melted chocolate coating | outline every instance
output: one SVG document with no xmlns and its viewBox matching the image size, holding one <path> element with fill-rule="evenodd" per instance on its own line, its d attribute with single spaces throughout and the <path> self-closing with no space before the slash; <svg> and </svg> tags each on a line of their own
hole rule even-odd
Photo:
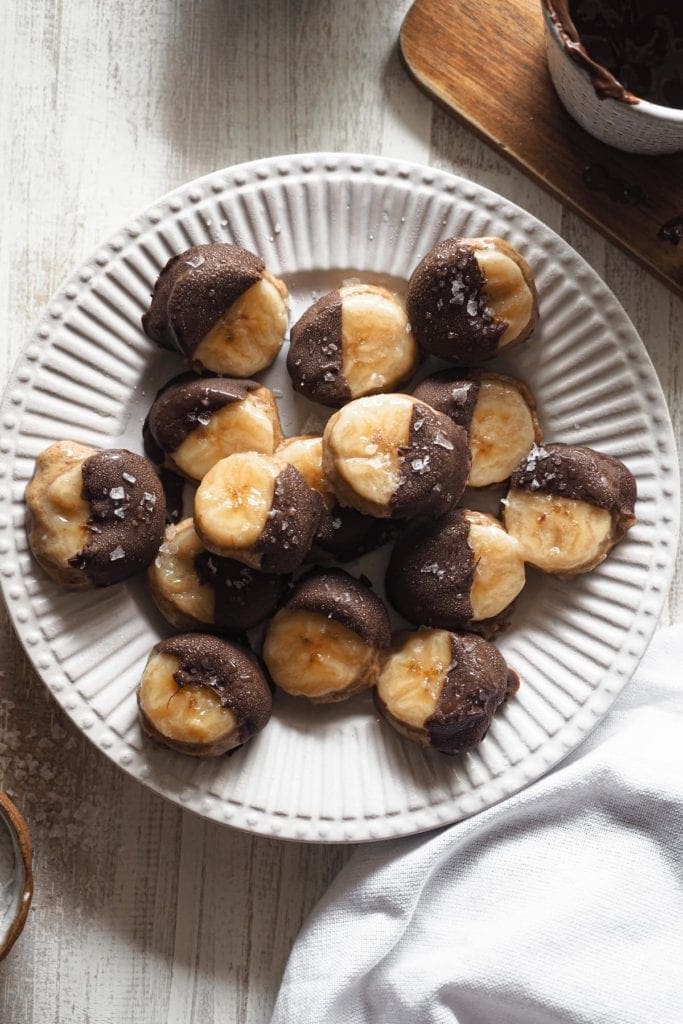
<svg viewBox="0 0 683 1024">
<path fill-rule="evenodd" d="M 342 506 L 336 503 L 329 509 L 323 502 L 320 523 L 315 539 L 316 545 L 322 550 L 342 562 L 350 561 L 381 546 L 389 540 L 393 532 L 393 527 L 390 521 L 375 518 L 364 514 L 353 508 Z"/>
<path fill-rule="evenodd" d="M 357 635 L 368 645 L 375 648 L 388 649 L 391 641 L 391 628 L 388 613 L 381 599 L 370 589 L 369 585 L 356 579 L 342 569 L 332 569 L 324 571 L 315 571 L 298 582 L 293 592 L 283 606 L 283 610 L 303 610 L 322 615 L 334 620 Z"/>
<path fill-rule="evenodd" d="M 179 687 L 194 684 L 207 686 L 218 695 L 221 705 L 230 709 L 236 720 L 241 742 L 245 742 L 268 724 L 272 708 L 272 694 L 266 677 L 259 663 L 251 653 L 234 643 L 208 634 L 196 633 L 187 633 L 174 636 L 161 641 L 153 649 L 152 654 L 168 654 L 177 657 L 180 664 L 173 676 Z"/>
<path fill-rule="evenodd" d="M 517 468 L 511 478 L 511 488 L 537 492 L 551 493 L 560 497 L 582 501 L 598 506 L 632 520 L 637 493 L 635 478 L 621 461 L 587 447 L 577 447 L 556 443 L 543 446 L 534 446 L 527 457 Z"/>
<path fill-rule="evenodd" d="M 471 467 L 471 458 L 466 431 L 452 422 L 448 417 L 423 405 L 415 405 L 412 413 L 408 444 L 400 450 L 401 464 L 401 481 L 392 496 L 391 502 L 396 514 L 403 517 L 425 514 L 437 516 L 447 511 L 461 496 L 465 488 Z"/>
<path fill-rule="evenodd" d="M 390 602 L 399 614 L 414 624 L 432 626 L 450 630 L 462 628 L 470 623 L 473 613 L 470 597 L 475 568 L 474 553 L 468 541 L 469 525 L 461 509 L 455 509 L 434 523 L 415 527 L 398 539 L 391 556 L 386 575 L 386 591 Z"/>
<path fill-rule="evenodd" d="M 413 391 L 413 396 L 429 405 L 469 432 L 471 422 L 480 388 L 480 382 L 476 379 L 468 379 L 464 372 L 459 370 L 446 370 L 428 377 L 421 381 Z"/>
<path fill-rule="evenodd" d="M 91 505 L 88 523 L 90 538 L 81 552 L 70 560 L 70 565 L 85 572 L 94 586 L 107 586 L 121 581 L 146 568 L 155 557 L 162 542 L 165 523 L 165 499 L 159 479 L 149 461 L 142 456 L 121 448 L 94 453 L 82 463 L 83 497 Z"/>
<path fill-rule="evenodd" d="M 423 259 L 414 271 L 409 282 L 407 298 L 407 314 L 417 343 L 424 352 L 439 356 L 452 362 L 468 365 L 493 358 L 497 354 L 499 340 L 507 326 L 507 322 L 497 318 L 487 306 L 483 291 L 486 279 L 479 266 L 474 249 L 461 238 L 451 238 L 438 243 Z"/>
<path fill-rule="evenodd" d="M 272 505 L 266 525 L 254 549 L 258 553 L 262 553 L 261 568 L 265 573 L 291 573 L 301 565 L 309 552 L 320 520 L 321 505 L 320 496 L 308 486 L 300 472 L 288 463 L 279 473 L 276 479 Z"/>
<path fill-rule="evenodd" d="M 292 326 L 290 334 L 290 345 L 287 357 L 287 369 L 295 389 L 310 399 L 332 407 L 339 407 L 351 399 L 350 389 L 342 371 L 342 295 L 338 289 L 324 296 L 306 310 L 300 319 Z"/>
<path fill-rule="evenodd" d="M 171 258 L 162 271 L 155 285 L 149 310 L 142 317 L 143 330 L 160 347 L 178 351 L 190 358 L 200 342 L 238 298 L 262 277 L 265 264 L 261 258 L 243 248 L 225 243 L 212 243 L 193 247 Z"/>
<path fill-rule="evenodd" d="M 214 594 L 214 622 L 221 630 L 237 634 L 252 628 L 272 613 L 284 594 L 287 584 L 287 577 L 259 572 L 231 559 L 221 557 L 205 551 L 194 557 L 194 568 L 201 583 L 211 587 Z"/>
<path fill-rule="evenodd" d="M 510 671 L 503 657 L 493 645 L 480 637 L 472 635 L 450 634 L 452 659 L 439 699 L 433 713 L 424 723 L 432 746 L 443 753 L 455 755 L 465 752 L 481 742 L 489 729 L 495 711 L 520 686 L 516 673 Z"/>
<path fill-rule="evenodd" d="M 189 378 L 184 376 L 183 382 L 171 382 L 159 393 L 151 407 L 148 418 L 149 429 L 158 449 L 165 454 L 172 454 L 195 429 L 208 424 L 211 414 L 233 403 L 243 401 L 249 393 L 259 389 L 262 385 L 255 381 L 217 377 Z"/>
</svg>

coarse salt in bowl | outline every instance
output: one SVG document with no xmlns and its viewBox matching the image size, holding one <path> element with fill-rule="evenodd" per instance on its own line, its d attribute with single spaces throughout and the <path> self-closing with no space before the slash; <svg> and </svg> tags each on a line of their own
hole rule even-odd
<svg viewBox="0 0 683 1024">
<path fill-rule="evenodd" d="M 31 843 L 26 822 L 14 804 L 5 793 L 0 792 L 0 961 L 8 954 L 23 929 L 31 902 L 33 888 Z"/>
</svg>

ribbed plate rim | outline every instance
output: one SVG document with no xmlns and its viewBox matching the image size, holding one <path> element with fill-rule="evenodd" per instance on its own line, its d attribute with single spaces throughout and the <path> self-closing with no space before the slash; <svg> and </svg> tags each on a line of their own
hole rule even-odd
<svg viewBox="0 0 683 1024">
<path fill-rule="evenodd" d="M 17 375 L 32 346 L 48 344 L 51 311 L 71 302 L 76 292 L 88 286 L 83 273 L 94 265 L 97 275 L 119 258 L 121 251 L 169 219 L 177 218 L 185 203 L 195 203 L 207 193 L 227 199 L 252 179 L 264 182 L 286 176 L 293 170 L 299 175 L 346 171 L 351 175 L 394 176 L 414 185 L 419 183 L 453 196 L 470 190 L 488 209 L 501 208 L 511 222 L 523 217 L 597 285 L 635 347 L 642 375 L 656 396 L 660 414 L 664 413 L 665 428 L 657 434 L 662 457 L 671 463 L 668 521 L 670 557 L 649 588 L 656 595 L 639 630 L 638 641 L 614 658 L 621 659 L 619 669 L 607 671 L 580 710 L 581 723 L 574 717 L 519 763 L 450 800 L 394 815 L 339 820 L 283 817 L 241 805 L 231 810 L 229 821 L 218 800 L 205 801 L 206 793 L 178 793 L 178 786 L 141 776 L 137 750 L 129 750 L 124 742 L 106 750 L 80 723 L 77 715 L 89 705 L 72 684 L 68 694 L 73 706 L 66 707 L 67 693 L 49 689 L 47 669 L 38 662 L 51 645 L 36 635 L 35 614 L 18 618 L 11 563 L 0 564 L 0 585 L 13 627 L 33 667 L 74 724 L 119 767 L 161 795 L 205 818 L 263 836 L 316 843 L 372 841 L 424 831 L 465 818 L 517 792 L 555 766 L 596 726 L 635 671 L 657 625 L 673 573 L 680 506 L 678 470 L 673 426 L 659 380 L 643 342 L 618 300 L 589 264 L 556 232 L 515 203 L 467 178 L 427 166 L 386 157 L 352 153 L 325 152 L 284 155 L 254 160 L 213 171 L 169 191 L 116 232 L 67 277 L 37 317 L 29 337 L 12 370 L 0 406 L 0 417 L 6 430 L 11 419 L 16 420 L 13 391 L 19 380 Z M 9 525 L 10 544 L 1 551 L 5 556 L 14 550 L 14 531 Z"/>
</svg>

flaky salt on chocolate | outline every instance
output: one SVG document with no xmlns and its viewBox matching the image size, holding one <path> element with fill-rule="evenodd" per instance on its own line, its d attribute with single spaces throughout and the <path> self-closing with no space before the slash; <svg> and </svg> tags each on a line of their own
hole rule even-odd
<svg viewBox="0 0 683 1024">
<path fill-rule="evenodd" d="M 38 457 L 33 475 L 26 489 L 28 541 L 34 556 L 49 575 L 59 583 L 77 589 L 108 586 L 126 579 L 145 569 L 156 555 L 162 540 L 165 520 L 165 501 L 162 487 L 151 463 L 144 457 L 124 449 L 100 451 L 73 442 L 61 441 L 50 446 Z"/>
<path fill-rule="evenodd" d="M 270 365 L 282 346 L 287 326 L 287 290 L 284 284 L 270 273 L 260 257 L 238 246 L 219 242 L 193 247 L 171 258 L 155 283 L 151 304 L 141 321 L 144 331 L 160 347 L 180 352 L 198 372 L 209 371 L 232 377 L 249 377 Z"/>
<path fill-rule="evenodd" d="M 250 740 L 268 724 L 272 708 L 271 690 L 258 660 L 249 651 L 233 642 L 207 634 L 187 633 L 164 639 L 153 648 L 145 668 L 137 693 L 139 716 L 143 730 L 151 738 L 175 751 L 197 757 L 215 757 L 233 751 Z"/>
<path fill-rule="evenodd" d="M 534 446 L 512 475 L 503 514 L 506 529 L 519 543 L 526 561 L 544 571 L 568 578 L 592 569 L 601 563 L 635 523 L 636 482 L 634 476 L 620 460 L 587 447 L 550 443 L 543 446 Z"/>
<path fill-rule="evenodd" d="M 407 313 L 416 341 L 424 353 L 438 356 L 462 366 L 481 363 L 526 340 L 534 329 L 538 316 L 538 299 L 531 269 L 520 253 L 502 239 L 495 237 L 480 238 L 451 238 L 438 243 L 417 266 L 410 279 L 407 296 Z"/>
</svg>

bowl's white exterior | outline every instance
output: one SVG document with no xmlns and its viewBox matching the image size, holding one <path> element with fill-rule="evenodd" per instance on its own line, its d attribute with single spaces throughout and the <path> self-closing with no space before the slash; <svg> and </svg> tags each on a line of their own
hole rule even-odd
<svg viewBox="0 0 683 1024">
<path fill-rule="evenodd" d="M 683 110 L 666 107 L 642 100 L 637 104 L 630 104 L 610 98 L 600 98 L 596 93 L 587 70 L 571 58 L 561 40 L 558 28 L 543 4 L 546 50 L 551 78 L 561 101 L 571 116 L 588 132 L 600 141 L 624 151 L 651 155 L 677 152 L 683 149 Z"/>
</svg>

